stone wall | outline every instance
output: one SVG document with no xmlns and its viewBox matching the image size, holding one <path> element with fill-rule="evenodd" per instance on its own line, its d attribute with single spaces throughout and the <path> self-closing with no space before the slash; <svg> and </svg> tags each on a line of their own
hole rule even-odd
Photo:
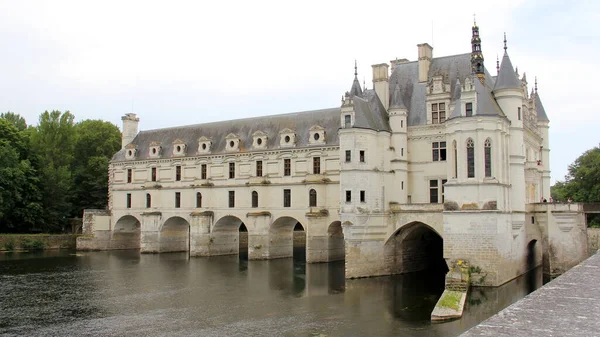
<svg viewBox="0 0 600 337">
<path fill-rule="evenodd" d="M 22 247 L 23 241 L 28 240 L 32 241 L 35 240 L 41 240 L 44 244 L 44 249 L 71 249 L 75 248 L 75 241 L 77 237 L 76 235 L 29 235 L 25 234 L 23 235 L 0 235 L 0 250 L 5 250 L 7 243 L 12 242 L 14 245 L 15 249 L 23 249 Z"/>
<path fill-rule="evenodd" d="M 600 228 L 587 228 L 588 240 L 588 244 L 589 254 L 592 255 L 597 252 L 600 248 Z"/>
</svg>

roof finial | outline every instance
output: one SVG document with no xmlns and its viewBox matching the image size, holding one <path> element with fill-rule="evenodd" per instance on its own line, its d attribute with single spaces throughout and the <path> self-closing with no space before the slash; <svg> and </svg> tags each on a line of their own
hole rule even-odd
<svg viewBox="0 0 600 337">
<path fill-rule="evenodd" d="M 473 14 L 474 20 L 474 26 L 478 26 L 476 24 L 476 13 Z"/>
<path fill-rule="evenodd" d="M 506 34 L 504 31 L 504 49 L 506 53 L 507 47 L 507 43 Z"/>
<path fill-rule="evenodd" d="M 497 53 L 497 60 L 496 64 L 497 62 L 496 66 L 497 70 L 497 75 L 499 75 L 500 67 L 499 58 Z"/>
<path fill-rule="evenodd" d="M 354 74 L 356 78 L 357 75 L 357 62 L 355 58 L 355 68 L 354 66 L 355 71 Z"/>
<path fill-rule="evenodd" d="M 363 75 L 363 87 L 365 91 L 367 90 L 365 78 Z"/>
<path fill-rule="evenodd" d="M 535 84 L 534 86 L 535 90 L 536 95 L 538 91 L 537 79 L 537 75 L 535 78 Z"/>
</svg>

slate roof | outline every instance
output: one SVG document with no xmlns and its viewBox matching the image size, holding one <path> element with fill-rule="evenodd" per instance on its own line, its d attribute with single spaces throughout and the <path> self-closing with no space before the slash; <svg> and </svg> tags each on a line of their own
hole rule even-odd
<svg viewBox="0 0 600 337">
<path fill-rule="evenodd" d="M 375 90 L 365 90 L 362 96 L 358 97 L 358 96 L 353 97 L 355 117 L 355 122 L 353 127 L 360 128 L 371 129 L 377 131 L 387 131 L 391 132 L 391 127 L 390 129 L 388 114 L 376 93 Z"/>
<path fill-rule="evenodd" d="M 549 121 L 543 105 L 540 98 L 539 94 L 536 91 L 535 96 L 535 105 L 536 107 L 538 120 L 543 121 Z"/>
<path fill-rule="evenodd" d="M 507 52 L 505 51 L 495 85 L 494 90 L 505 89 L 517 89 L 521 88 L 521 81 L 519 80 L 514 68 L 513 67 Z"/>
<path fill-rule="evenodd" d="M 171 158 L 173 151 L 173 140 L 182 139 L 187 146 L 186 157 L 195 156 L 198 150 L 198 138 L 204 136 L 212 139 L 211 154 L 217 154 L 226 153 L 226 136 L 232 133 L 240 137 L 240 152 L 252 151 L 253 133 L 259 131 L 267 133 L 267 149 L 279 149 L 280 139 L 279 132 L 286 128 L 296 131 L 296 148 L 324 146 L 309 144 L 309 129 L 314 125 L 319 125 L 325 129 L 326 146 L 334 146 L 339 144 L 338 131 L 340 124 L 340 108 L 325 109 L 276 115 L 216 122 L 144 131 L 139 132 L 132 142 L 137 148 L 136 160 L 149 159 L 149 151 L 150 143 L 156 141 L 161 143 L 162 149 L 161 158 Z M 112 161 L 125 161 L 125 149 L 122 149 L 113 156 Z"/>
</svg>

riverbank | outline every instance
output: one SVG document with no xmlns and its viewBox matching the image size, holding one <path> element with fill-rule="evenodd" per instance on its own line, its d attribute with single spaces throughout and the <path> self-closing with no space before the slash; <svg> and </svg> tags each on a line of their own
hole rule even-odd
<svg viewBox="0 0 600 337">
<path fill-rule="evenodd" d="M 65 234 L 0 234 L 0 251 L 38 250 L 57 249 L 75 249 L 76 243 L 76 238 L 81 235 Z"/>
</svg>

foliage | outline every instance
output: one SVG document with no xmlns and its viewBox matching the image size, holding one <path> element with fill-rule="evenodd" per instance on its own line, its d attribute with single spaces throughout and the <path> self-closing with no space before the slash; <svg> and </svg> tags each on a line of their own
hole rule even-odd
<svg viewBox="0 0 600 337">
<path fill-rule="evenodd" d="M 10 239 L 5 244 L 5 248 L 7 251 L 11 251 L 15 250 L 15 244 L 14 240 Z"/>
<path fill-rule="evenodd" d="M 587 151 L 577 158 L 573 164 L 569 165 L 568 172 L 564 182 L 558 180 L 551 190 L 551 194 L 554 200 L 563 201 L 567 201 L 570 197 L 573 202 L 600 202 L 600 148 L 596 147 Z"/>
<path fill-rule="evenodd" d="M 27 127 L 27 125 L 25 119 L 18 114 L 13 113 L 9 111 L 5 113 L 0 113 L 0 119 L 3 119 L 7 121 L 14 126 L 15 126 L 18 131 L 24 131 Z"/>
<path fill-rule="evenodd" d="M 45 242 L 41 239 L 37 238 L 35 239 L 25 238 L 21 240 L 21 248 L 27 250 L 41 250 L 45 248 Z"/>
<path fill-rule="evenodd" d="M 449 308 L 456 310 L 459 310 L 459 307 L 460 301 L 462 297 L 462 292 L 454 291 L 445 291 L 442 298 L 441 298 L 439 302 L 439 306 Z"/>
</svg>

